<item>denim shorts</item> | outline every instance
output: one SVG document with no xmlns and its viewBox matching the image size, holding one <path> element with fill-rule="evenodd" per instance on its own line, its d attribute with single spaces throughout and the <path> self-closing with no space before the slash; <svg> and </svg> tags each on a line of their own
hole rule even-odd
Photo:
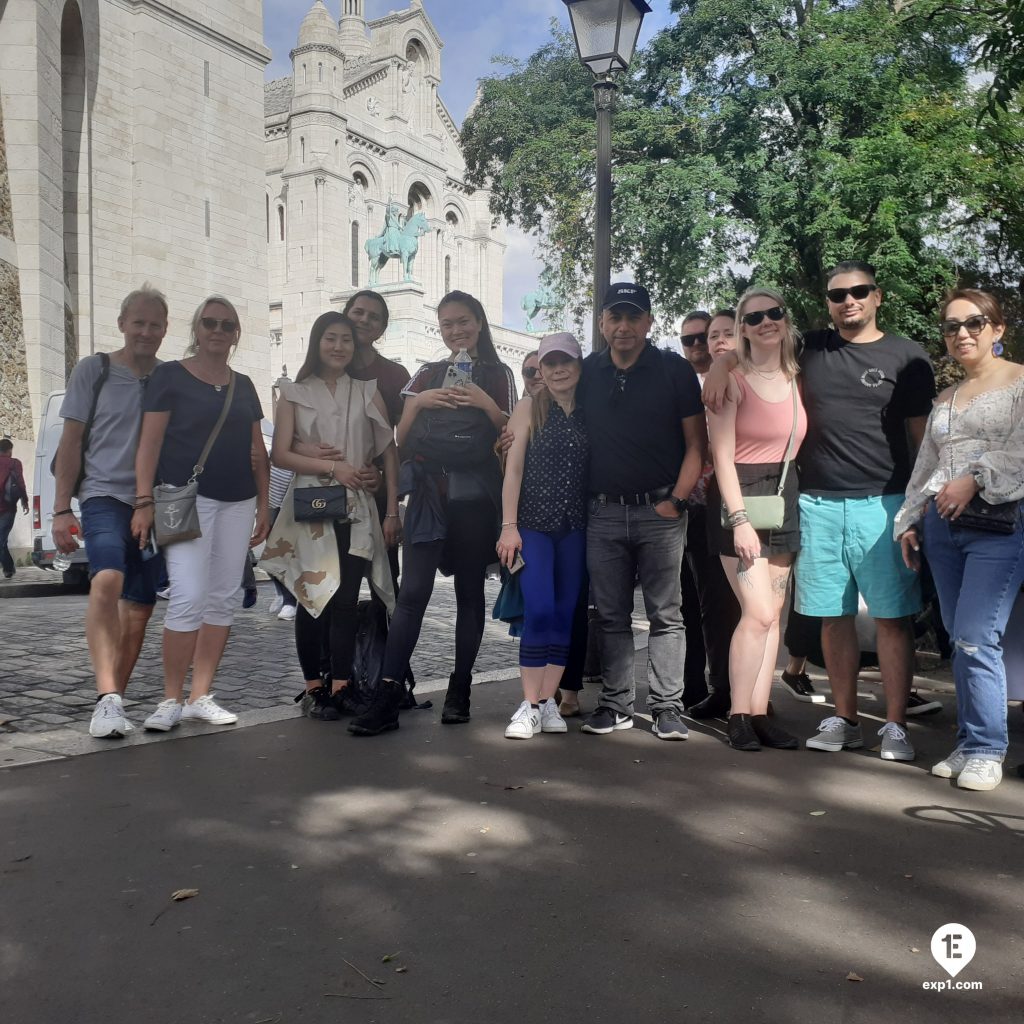
<svg viewBox="0 0 1024 1024">
<path fill-rule="evenodd" d="M 858 498 L 828 498 L 801 494 L 799 499 L 801 548 L 796 565 L 796 610 L 802 615 L 824 617 L 855 615 L 858 610 L 858 591 L 863 597 L 870 615 L 875 618 L 900 618 L 915 614 L 922 608 L 919 576 L 904 565 L 900 546 L 893 538 L 894 517 L 903 502 L 902 493 Z"/>
<path fill-rule="evenodd" d="M 122 598 L 140 604 L 153 606 L 156 600 L 156 592 L 166 574 L 163 556 L 148 549 L 140 552 L 136 539 L 132 537 L 130 527 L 133 511 L 129 505 L 111 497 L 97 496 L 86 500 L 81 506 L 81 520 L 85 547 L 89 562 L 90 579 L 103 570 L 114 570 L 124 575 Z"/>
</svg>

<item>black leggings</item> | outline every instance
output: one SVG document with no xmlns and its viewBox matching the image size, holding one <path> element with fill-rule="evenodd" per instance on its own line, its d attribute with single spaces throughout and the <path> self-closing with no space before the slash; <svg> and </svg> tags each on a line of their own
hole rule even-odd
<svg viewBox="0 0 1024 1024">
<path fill-rule="evenodd" d="M 391 620 L 383 668 L 384 678 L 403 680 L 419 637 L 424 615 L 432 593 L 436 572 L 443 563 L 454 575 L 456 603 L 455 656 L 454 674 L 461 679 L 468 679 L 471 675 L 483 634 L 485 615 L 484 584 L 487 565 L 497 560 L 494 509 L 490 502 L 467 501 L 449 504 L 447 508 L 447 539 L 438 541 L 406 544 L 403 550 L 402 577 L 396 608 Z"/>
<path fill-rule="evenodd" d="M 297 652 L 304 679 L 310 681 L 321 678 L 322 646 L 324 640 L 328 640 L 330 652 L 330 667 L 332 679 L 351 680 L 357 627 L 357 607 L 361 583 L 368 567 L 368 560 L 349 554 L 350 525 L 334 523 L 339 552 L 341 583 L 319 618 L 314 618 L 299 602 L 295 622 L 295 635 Z"/>
</svg>

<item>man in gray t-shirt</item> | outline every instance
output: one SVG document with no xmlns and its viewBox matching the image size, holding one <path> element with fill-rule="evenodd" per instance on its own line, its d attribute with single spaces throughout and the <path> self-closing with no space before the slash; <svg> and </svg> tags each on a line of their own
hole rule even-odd
<svg viewBox="0 0 1024 1024">
<path fill-rule="evenodd" d="M 84 358 L 73 371 L 60 411 L 64 424 L 56 459 L 52 534 L 57 549 L 68 553 L 78 548 L 77 534 L 84 540 L 90 564 L 91 584 L 85 631 L 95 674 L 98 697 L 89 732 L 96 738 L 119 738 L 133 728 L 124 715 L 122 697 L 138 657 L 155 600 L 156 587 L 162 572 L 162 558 L 151 551 L 140 551 L 130 529 L 135 496 L 135 458 L 142 413 L 142 392 L 157 361 L 156 355 L 167 329 L 167 302 L 161 293 L 146 286 L 125 297 L 117 323 L 125 344 L 116 352 Z M 81 515 L 80 523 L 70 506 L 76 485 Z"/>
</svg>

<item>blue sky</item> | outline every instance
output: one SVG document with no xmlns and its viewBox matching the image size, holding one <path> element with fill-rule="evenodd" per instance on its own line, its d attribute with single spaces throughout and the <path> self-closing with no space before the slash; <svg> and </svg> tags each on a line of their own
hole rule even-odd
<svg viewBox="0 0 1024 1024">
<path fill-rule="evenodd" d="M 490 59 L 498 53 L 525 59 L 549 37 L 549 21 L 554 16 L 568 29 L 567 8 L 560 0 L 424 0 L 423 6 L 445 44 L 442 54 L 441 96 L 457 124 L 462 121 L 474 97 L 478 79 L 497 72 Z M 288 55 L 296 40 L 299 26 L 314 0 L 264 0 L 265 40 L 274 57 L 267 71 L 268 79 L 289 74 L 291 69 Z M 523 317 L 518 305 L 521 295 L 535 287 L 540 264 L 533 256 L 533 241 L 510 227 L 505 277 L 505 309 L 501 318 L 508 326 L 521 327 Z M 656 0 L 644 21 L 641 44 L 670 21 L 668 0 Z M 408 6 L 408 0 L 365 0 L 368 21 Z M 324 0 L 334 18 L 340 17 L 341 0 Z M 497 311 L 488 311 L 496 319 Z"/>
</svg>

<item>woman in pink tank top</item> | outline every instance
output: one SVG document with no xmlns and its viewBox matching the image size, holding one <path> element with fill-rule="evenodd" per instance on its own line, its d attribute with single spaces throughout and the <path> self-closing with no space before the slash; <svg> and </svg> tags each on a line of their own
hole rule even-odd
<svg viewBox="0 0 1024 1024">
<path fill-rule="evenodd" d="M 738 365 L 730 380 L 726 400 L 721 412 L 707 414 L 715 469 L 714 485 L 708 494 L 709 530 L 742 611 L 730 648 L 731 713 L 728 724 L 729 743 L 736 749 L 757 750 L 764 746 L 795 750 L 799 741 L 767 717 L 769 696 L 779 644 L 779 625 L 799 540 L 796 472 L 791 463 L 782 482 L 787 450 L 792 464 L 806 432 L 806 417 L 796 384 L 798 336 L 781 295 L 770 288 L 751 288 L 741 298 L 737 308 Z M 786 512 L 779 528 L 756 530 L 751 524 L 744 504 L 747 497 L 779 494 L 780 486 Z"/>
</svg>

